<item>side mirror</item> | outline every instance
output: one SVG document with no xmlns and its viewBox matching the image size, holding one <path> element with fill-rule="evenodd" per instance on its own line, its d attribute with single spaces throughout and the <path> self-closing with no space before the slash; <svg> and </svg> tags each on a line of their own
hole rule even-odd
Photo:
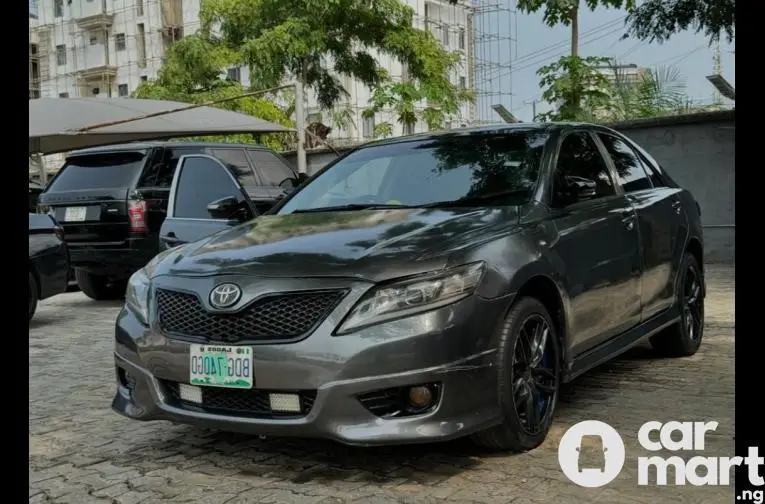
<svg viewBox="0 0 765 504">
<path fill-rule="evenodd" d="M 298 185 L 301 184 L 310 178 L 306 173 L 298 173 L 297 178 L 297 183 Z"/>
<path fill-rule="evenodd" d="M 236 217 L 239 212 L 240 208 L 239 202 L 235 196 L 229 196 L 210 202 L 207 206 L 207 210 L 212 217 L 216 219 L 231 219 Z"/>
</svg>

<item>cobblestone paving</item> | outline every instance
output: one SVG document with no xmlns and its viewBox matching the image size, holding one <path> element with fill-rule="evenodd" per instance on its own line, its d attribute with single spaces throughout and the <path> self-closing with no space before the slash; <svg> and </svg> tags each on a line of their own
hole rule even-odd
<svg viewBox="0 0 765 504">
<path fill-rule="evenodd" d="M 365 449 L 344 447 L 330 442 L 255 438 L 203 430 L 164 422 L 146 423 L 128 421 L 109 410 L 114 388 L 112 352 L 113 324 L 119 306 L 91 301 L 80 293 L 65 294 L 42 303 L 29 331 L 30 370 L 29 425 L 29 501 L 79 504 L 187 502 L 202 503 L 317 503 L 326 504 L 399 502 L 404 503 L 588 503 L 731 502 L 734 496 L 732 487 L 638 487 L 636 457 L 645 453 L 636 442 L 636 431 L 646 420 L 719 420 L 718 431 L 707 434 L 706 456 L 733 455 L 734 381 L 734 273 L 732 267 L 710 267 L 705 339 L 699 354 L 687 359 L 657 359 L 645 348 L 636 348 L 624 356 L 585 375 L 564 388 L 556 421 L 546 443 L 534 452 L 518 455 L 485 454 L 465 441 L 436 445 Z M 583 489 L 567 481 L 557 465 L 556 446 L 568 426 L 585 419 L 600 419 L 614 426 L 626 441 L 627 461 L 617 480 L 602 489 Z"/>
</svg>

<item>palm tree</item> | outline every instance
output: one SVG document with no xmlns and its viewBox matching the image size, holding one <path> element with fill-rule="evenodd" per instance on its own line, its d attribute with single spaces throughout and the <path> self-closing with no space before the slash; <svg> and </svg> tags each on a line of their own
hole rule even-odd
<svg viewBox="0 0 765 504">
<path fill-rule="evenodd" d="M 644 70 L 637 79 L 631 79 L 620 69 L 613 67 L 613 79 L 610 90 L 611 100 L 608 114 L 610 120 L 622 120 L 655 117 L 690 112 L 691 105 L 687 95 L 685 82 L 679 71 L 673 67 L 661 67 Z"/>
</svg>

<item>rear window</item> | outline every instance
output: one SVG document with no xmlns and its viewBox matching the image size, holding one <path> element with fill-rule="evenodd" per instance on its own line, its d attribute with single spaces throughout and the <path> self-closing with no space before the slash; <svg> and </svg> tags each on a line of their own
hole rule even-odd
<svg viewBox="0 0 765 504">
<path fill-rule="evenodd" d="M 49 190 L 56 192 L 103 188 L 130 187 L 141 169 L 143 164 L 145 153 L 137 152 L 120 152 L 114 153 L 70 157 L 59 174 L 51 183 Z"/>
</svg>

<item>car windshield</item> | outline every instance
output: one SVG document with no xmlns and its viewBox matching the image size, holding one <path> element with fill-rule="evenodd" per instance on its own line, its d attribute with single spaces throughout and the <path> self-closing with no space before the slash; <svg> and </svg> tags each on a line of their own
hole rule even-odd
<svg viewBox="0 0 765 504">
<path fill-rule="evenodd" d="M 525 203 L 530 199 L 538 177 L 542 151 L 548 136 L 547 132 L 539 129 L 522 129 L 489 134 L 477 133 L 466 135 L 444 135 L 434 139 L 410 141 L 372 146 L 355 151 L 319 175 L 291 198 L 278 210 L 279 214 L 345 207 L 351 209 L 369 206 L 401 206 L 414 207 L 456 204 L 497 205 L 516 205 Z"/>
</svg>

